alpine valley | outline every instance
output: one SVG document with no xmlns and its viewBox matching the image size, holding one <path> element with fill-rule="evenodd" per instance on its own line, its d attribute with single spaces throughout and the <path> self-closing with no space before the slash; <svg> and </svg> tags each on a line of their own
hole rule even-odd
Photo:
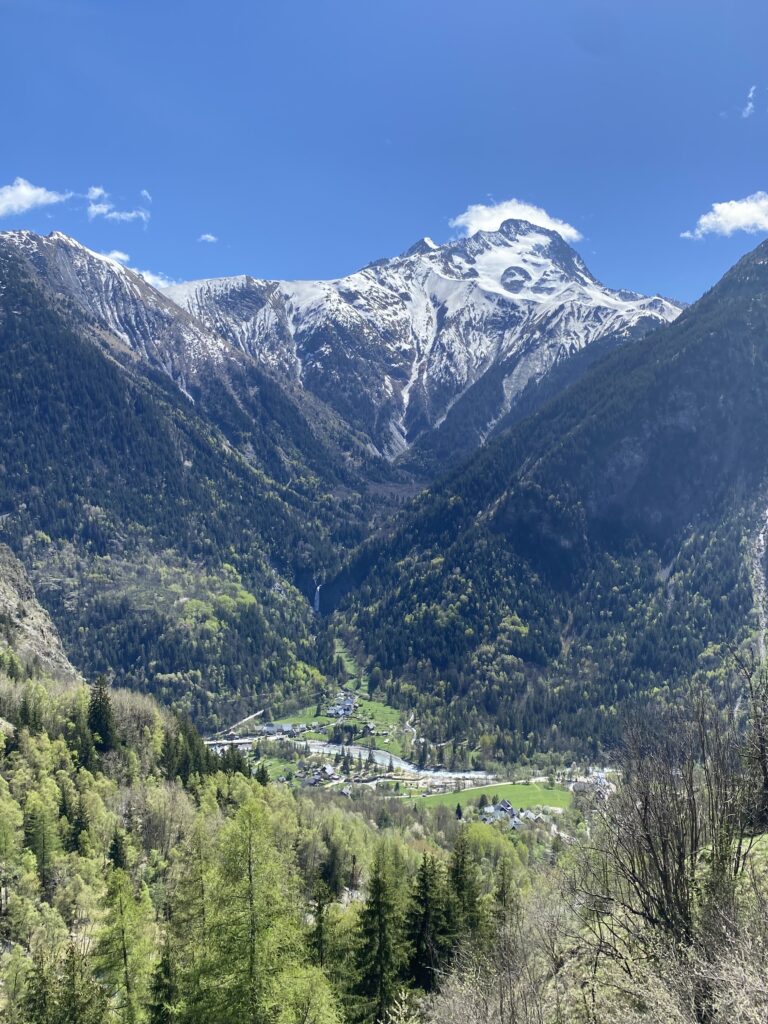
<svg viewBox="0 0 768 1024">
<path fill-rule="evenodd" d="M 0 1018 L 6 1024 L 724 1024 L 765 1019 L 765 834 L 768 827 L 768 677 L 764 665 L 768 520 L 768 242 L 758 246 L 693 306 L 604 289 L 557 233 L 510 220 L 500 228 L 438 247 L 428 241 L 338 282 L 294 284 L 239 278 L 153 288 L 141 275 L 61 234 L 3 233 L 0 240 Z"/>
<path fill-rule="evenodd" d="M 678 683 L 719 663 L 723 647 L 753 630 L 764 592 L 762 554 L 767 475 L 761 449 L 766 430 L 768 267 L 765 245 L 746 257 L 708 294 L 685 310 L 671 300 L 606 288 L 556 231 L 509 219 L 498 228 L 438 245 L 428 239 L 339 281 L 272 282 L 241 276 L 153 288 L 141 275 L 59 233 L 8 232 L 0 235 L 0 406 L 4 440 L 0 481 L 0 532 L 29 574 L 37 598 L 60 631 L 69 660 L 86 678 L 110 671 L 120 685 L 154 695 L 210 731 L 263 709 L 283 715 L 317 701 L 337 683 L 340 643 L 362 668 L 369 693 L 413 721 L 425 758 L 481 768 L 545 755 L 598 757 L 614 740 L 615 709 L 653 693 L 671 698 Z"/>
</svg>

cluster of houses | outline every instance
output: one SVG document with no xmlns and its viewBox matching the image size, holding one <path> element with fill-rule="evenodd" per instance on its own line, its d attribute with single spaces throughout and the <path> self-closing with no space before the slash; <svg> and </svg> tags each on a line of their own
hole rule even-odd
<svg viewBox="0 0 768 1024">
<path fill-rule="evenodd" d="M 343 691 L 339 691 L 333 701 L 326 710 L 327 717 L 343 719 L 351 717 L 358 705 L 357 699 L 353 694 Z"/>
<path fill-rule="evenodd" d="M 582 779 L 578 779 L 572 784 L 571 788 L 574 793 L 585 793 L 591 795 L 600 800 L 605 800 L 616 790 L 616 786 L 606 778 L 605 772 L 601 771 L 596 771 Z"/>
<path fill-rule="evenodd" d="M 508 800 L 505 799 L 494 805 L 488 805 L 479 811 L 479 818 L 483 823 L 490 824 L 500 822 L 509 828 L 518 831 L 533 827 L 543 827 L 553 835 L 561 835 L 563 839 L 570 839 L 565 834 L 560 832 L 552 816 L 536 811 L 525 809 L 516 810 Z"/>
<path fill-rule="evenodd" d="M 225 736 L 226 745 L 237 743 L 238 748 L 249 749 L 254 740 L 264 736 L 275 737 L 295 738 L 308 731 L 313 726 L 302 723 L 295 724 L 289 723 L 273 723 L 269 722 L 259 724 L 247 735 L 240 735 L 231 729 Z"/>
<path fill-rule="evenodd" d="M 302 787 L 314 787 L 342 781 L 342 777 L 331 764 L 309 767 L 305 763 L 300 761 L 297 776 L 301 781 Z M 345 797 L 351 797 L 352 791 L 349 785 L 334 791 Z"/>
</svg>

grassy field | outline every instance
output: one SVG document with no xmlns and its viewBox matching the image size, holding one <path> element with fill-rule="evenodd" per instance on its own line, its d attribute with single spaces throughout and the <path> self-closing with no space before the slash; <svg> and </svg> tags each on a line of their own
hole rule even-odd
<svg viewBox="0 0 768 1024">
<path fill-rule="evenodd" d="M 516 808 L 524 809 L 539 806 L 566 808 L 570 806 L 572 799 L 570 791 L 558 788 L 550 789 L 541 784 L 500 783 L 495 785 L 463 789 L 461 792 L 451 792 L 418 798 L 421 803 L 432 806 L 448 806 L 454 808 L 458 802 L 464 807 L 478 800 L 484 793 L 490 802 L 495 795 L 499 800 L 506 799 Z"/>
<path fill-rule="evenodd" d="M 290 773 L 294 773 L 297 768 L 297 761 L 293 761 L 277 757 L 263 756 L 260 763 L 265 763 L 268 769 L 271 780 L 276 780 L 281 776 L 286 776 Z"/>
<path fill-rule="evenodd" d="M 313 704 L 281 717 L 275 720 L 275 724 L 296 724 L 316 722 L 319 724 L 330 724 L 336 720 L 324 715 L 316 715 L 317 704 Z"/>
</svg>

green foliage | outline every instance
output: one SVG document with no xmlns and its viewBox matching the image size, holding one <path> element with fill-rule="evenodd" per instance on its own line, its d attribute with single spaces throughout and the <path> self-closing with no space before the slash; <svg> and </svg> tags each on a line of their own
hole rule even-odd
<svg viewBox="0 0 768 1024">
<path fill-rule="evenodd" d="M 116 742 L 114 720 L 109 692 L 109 686 L 106 676 L 100 675 L 92 686 L 88 712 L 88 726 L 92 734 L 96 750 L 101 753 L 105 753 L 114 749 Z"/>
<path fill-rule="evenodd" d="M 369 880 L 367 898 L 360 916 L 357 966 L 359 978 L 357 991 L 361 999 L 358 1011 L 362 1021 L 382 1021 L 396 998 L 407 955 L 404 938 L 404 908 L 401 888 L 398 882 L 392 852 L 383 844 L 377 848 Z"/>
<path fill-rule="evenodd" d="M 766 267 L 762 246 L 674 323 L 609 354 L 581 378 L 482 449 L 470 462 L 418 497 L 391 525 L 360 548 L 337 584 L 349 591 L 340 613 L 353 626 L 370 668 L 380 668 L 389 702 L 417 713 L 421 730 L 433 740 L 466 739 L 482 760 L 520 761 L 548 749 L 563 757 L 595 757 L 617 741 L 617 711 L 648 694 L 671 694 L 723 643 L 740 637 L 751 625 L 752 599 L 748 567 L 748 543 L 765 508 L 766 464 L 757 440 L 768 428 L 764 395 L 768 385 Z"/>
</svg>

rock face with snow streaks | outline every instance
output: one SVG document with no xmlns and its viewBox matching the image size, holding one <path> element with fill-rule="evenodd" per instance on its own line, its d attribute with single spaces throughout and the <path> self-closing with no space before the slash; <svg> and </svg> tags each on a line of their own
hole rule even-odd
<svg viewBox="0 0 768 1024">
<path fill-rule="evenodd" d="M 378 261 L 347 277 L 327 282 L 268 282 L 245 276 L 191 282 L 167 288 L 166 294 L 218 335 L 254 358 L 279 377 L 292 380 L 327 403 L 357 429 L 366 431 L 380 451 L 394 459 L 422 435 L 438 427 L 466 395 L 490 372 L 479 433 L 481 440 L 510 408 L 528 383 L 542 378 L 558 362 L 600 338 L 617 334 L 636 335 L 675 318 L 681 309 L 666 299 L 607 289 L 592 276 L 578 254 L 557 233 L 522 221 L 508 220 L 496 232 L 482 232 L 438 246 L 426 237 L 400 256 Z"/>
<path fill-rule="evenodd" d="M 27 231 L 5 233 L 2 237 L 24 257 L 35 276 L 53 292 L 66 298 L 95 324 L 121 343 L 136 356 L 171 377 L 185 391 L 204 367 L 222 363 L 227 345 L 183 311 L 161 291 L 151 286 L 139 273 L 124 266 L 110 257 L 92 251 L 58 231 L 44 237 Z"/>
</svg>

